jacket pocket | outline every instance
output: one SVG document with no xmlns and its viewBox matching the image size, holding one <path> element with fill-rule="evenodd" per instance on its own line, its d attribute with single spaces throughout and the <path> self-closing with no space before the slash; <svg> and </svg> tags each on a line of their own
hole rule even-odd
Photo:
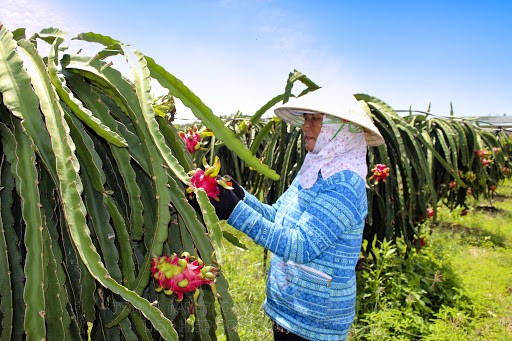
<svg viewBox="0 0 512 341">
<path fill-rule="evenodd" d="M 332 277 L 318 270 L 303 264 L 298 264 L 291 261 L 277 263 L 278 267 L 275 280 L 279 291 L 279 303 L 294 312 L 305 317 L 322 318 L 326 316 L 328 312 L 330 289 L 330 285 Z"/>
</svg>

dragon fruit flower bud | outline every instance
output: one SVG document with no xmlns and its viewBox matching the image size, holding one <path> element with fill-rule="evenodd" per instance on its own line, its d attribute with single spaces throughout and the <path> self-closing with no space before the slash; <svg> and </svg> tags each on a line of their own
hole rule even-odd
<svg viewBox="0 0 512 341">
<path fill-rule="evenodd" d="M 464 176 L 467 180 L 471 182 L 475 181 L 477 177 L 475 173 L 471 171 L 468 171 Z"/>
</svg>

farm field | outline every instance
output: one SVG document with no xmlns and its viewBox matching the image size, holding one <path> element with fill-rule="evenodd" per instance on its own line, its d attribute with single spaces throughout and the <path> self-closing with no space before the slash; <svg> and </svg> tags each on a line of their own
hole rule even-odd
<svg viewBox="0 0 512 341">
<path fill-rule="evenodd" d="M 275 203 L 297 175 L 306 155 L 302 131 L 275 117 L 268 119 L 263 116 L 274 107 L 323 87 L 295 68 L 288 75 L 282 91 L 271 97 L 251 117 L 239 111 L 231 117 L 219 117 L 189 87 L 149 56 L 109 36 L 88 32 L 71 39 L 93 48 L 87 57 L 69 46 L 67 33 L 57 28 L 47 28 L 29 38 L 23 28 L 10 31 L 0 23 L 0 215 L 0 339 L 99 340 L 214 340 L 271 340 L 270 322 L 262 311 L 268 255 L 246 237 L 223 226 L 226 214 L 217 215 L 218 186 L 230 176 L 263 202 Z M 365 224 L 362 253 L 357 266 L 358 290 L 355 319 L 349 340 L 510 339 L 510 281 L 512 138 L 505 131 L 481 127 L 479 122 L 456 116 L 441 117 L 428 112 L 411 112 L 402 116 L 383 100 L 366 93 L 352 94 L 386 142 L 367 149 L 368 214 Z M 186 126 L 175 121 L 179 100 L 198 120 Z M 151 93 L 155 85 L 167 93 L 156 97 Z M 126 67 L 130 76 L 117 69 L 118 63 Z"/>
</svg>

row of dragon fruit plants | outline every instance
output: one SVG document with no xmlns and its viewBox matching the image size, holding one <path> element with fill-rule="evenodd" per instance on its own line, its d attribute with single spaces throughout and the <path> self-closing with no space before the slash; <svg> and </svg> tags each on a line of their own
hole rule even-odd
<svg viewBox="0 0 512 341">
<path fill-rule="evenodd" d="M 46 29 L 27 39 L 24 29 L 10 31 L 0 24 L 0 131 L 1 135 L 0 200 L 0 296 L 1 340 L 20 339 L 123 339 L 216 340 L 216 313 L 220 311 L 227 340 L 239 340 L 229 286 L 222 272 L 224 259 L 222 241 L 238 242 L 217 218 L 207 196 L 215 196 L 216 175 L 228 173 L 265 201 L 272 202 L 283 192 L 296 173 L 304 156 L 300 130 L 293 130 L 275 119 L 261 120 L 262 115 L 275 105 L 287 101 L 297 81 L 305 88 L 298 96 L 316 90 L 319 86 L 298 71 L 290 73 L 283 93 L 273 98 L 247 120 L 232 119 L 225 123 L 178 79 L 146 55 L 112 38 L 94 33 L 85 33 L 73 38 L 85 45 L 102 46 L 95 54 L 86 56 L 70 50 L 68 35 L 57 29 Z M 463 122 L 427 120 L 412 116 L 402 119 L 380 100 L 364 95 L 356 95 L 370 113 L 387 141 L 386 145 L 369 150 L 369 201 L 370 207 L 366 237 L 392 238 L 405 234 L 410 242 L 420 235 L 418 225 L 440 201 L 462 207 L 471 187 L 471 196 L 488 195 L 508 173 L 510 145 L 502 136 L 495 136 Z M 197 117 L 199 130 L 179 128 L 169 122 L 174 114 L 174 100 L 180 100 Z M 130 80 L 116 69 L 110 58 L 123 56 L 132 73 Z M 155 99 L 151 94 L 151 81 L 157 81 L 170 95 Z M 193 191 L 202 210 L 195 210 L 186 199 Z M 465 145 L 453 138 L 457 132 L 468 137 Z M 42 57 L 38 43 L 49 47 L 48 55 Z"/>
<path fill-rule="evenodd" d="M 85 33 L 75 38 L 87 47 L 103 46 L 95 54 L 85 55 L 71 51 L 68 36 L 59 29 L 46 29 L 28 38 L 24 29 L 10 31 L 0 23 L 0 131 L 1 135 L 0 194 L 0 300 L 1 340 L 80 340 L 156 339 L 175 340 L 213 340 L 217 332 L 216 315 L 220 311 L 227 340 L 239 340 L 228 284 L 223 274 L 222 228 L 206 193 L 189 173 L 197 169 L 174 127 L 166 118 L 166 102 L 154 103 L 151 93 L 151 81 L 157 81 L 188 107 L 209 129 L 254 170 L 274 179 L 279 177 L 277 173 L 254 157 L 212 111 L 179 80 L 147 56 L 127 45 L 104 35 Z M 132 77 L 123 74 L 113 67 L 111 57 L 124 57 Z M 197 212 L 188 202 L 185 195 L 194 191 L 201 210 Z M 219 171 L 212 165 L 207 172 L 209 176 Z M 48 55 L 41 54 L 46 47 Z"/>
<path fill-rule="evenodd" d="M 483 198 L 491 201 L 496 194 L 496 189 L 503 180 L 512 176 L 512 138 L 503 132 L 481 128 L 473 120 L 454 116 L 441 118 L 430 114 L 409 114 L 404 117 L 397 114 L 389 105 L 374 97 L 363 94 L 355 94 L 357 98 L 373 119 L 386 141 L 385 145 L 368 148 L 368 184 L 369 214 L 365 229 L 365 239 L 392 240 L 398 237 L 404 237 L 409 246 L 418 246 L 422 239 L 421 223 L 428 219 L 434 219 L 438 207 L 444 205 L 453 210 L 460 210 L 461 215 L 468 213 L 468 197 Z M 280 179 L 275 181 L 253 172 L 249 166 L 226 147 L 223 142 L 216 139 L 206 127 L 199 125 L 180 126 L 180 135 L 197 165 L 204 159 L 212 161 L 214 157 L 220 157 L 223 169 L 265 202 L 272 203 L 280 196 L 296 175 L 305 155 L 300 130 L 289 127 L 278 119 L 261 120 L 261 115 L 273 105 L 282 101 L 284 94 L 275 98 L 253 116 L 245 118 L 240 112 L 226 120 L 226 124 L 252 153 L 280 174 Z M 305 83 L 310 90 L 314 90 L 317 86 L 309 79 Z M 297 72 L 291 72 L 288 81 L 298 78 Z"/>
</svg>

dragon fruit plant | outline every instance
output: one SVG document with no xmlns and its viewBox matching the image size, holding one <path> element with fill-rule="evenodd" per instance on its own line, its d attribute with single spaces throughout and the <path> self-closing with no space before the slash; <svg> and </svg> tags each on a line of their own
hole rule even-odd
<svg viewBox="0 0 512 341">
<path fill-rule="evenodd" d="M 177 301 L 181 301 L 186 293 L 194 292 L 194 298 L 198 292 L 199 287 L 204 284 L 210 285 L 214 284 L 217 269 L 212 266 L 204 266 L 202 260 L 191 255 L 187 252 L 183 252 L 179 258 L 175 253 L 170 256 L 153 257 L 152 261 L 151 274 L 154 279 L 158 282 L 158 286 L 155 290 L 159 292 L 163 291 L 165 294 L 170 295 L 176 294 Z"/>
<path fill-rule="evenodd" d="M 220 194 L 219 185 L 223 186 L 224 188 L 232 190 L 230 179 L 227 177 L 221 177 L 218 175 L 221 167 L 220 159 L 216 156 L 213 165 L 211 166 L 206 162 L 206 158 L 203 158 L 203 162 L 204 170 L 199 168 L 188 173 L 190 176 L 190 186 L 185 190 L 190 199 L 192 199 L 194 191 L 200 188 L 204 190 L 209 197 L 219 201 L 218 195 Z"/>
</svg>

